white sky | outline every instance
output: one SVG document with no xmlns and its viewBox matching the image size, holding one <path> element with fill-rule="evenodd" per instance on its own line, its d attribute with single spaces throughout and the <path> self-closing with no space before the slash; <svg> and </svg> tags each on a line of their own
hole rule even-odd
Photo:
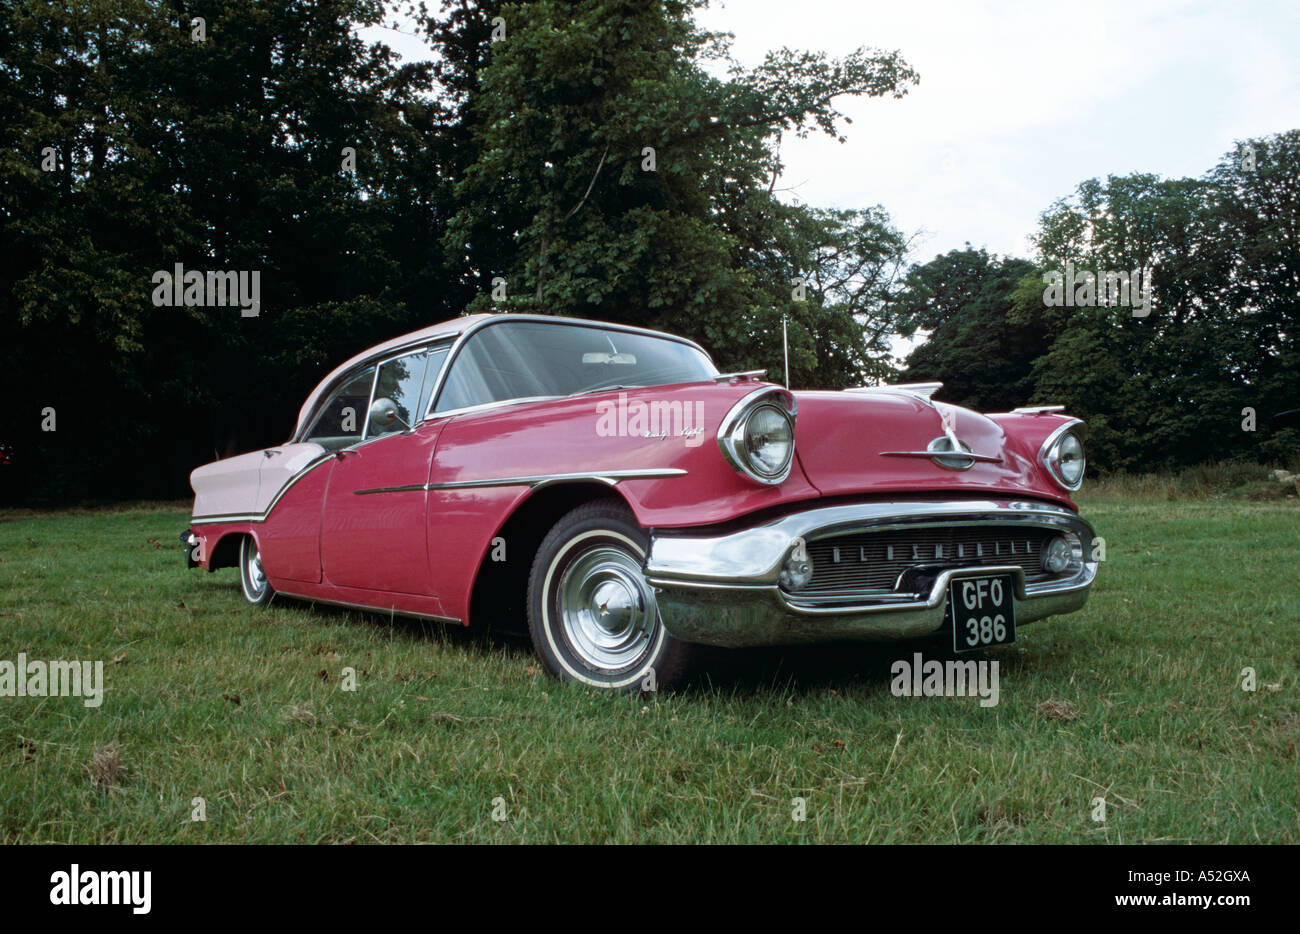
<svg viewBox="0 0 1300 934">
<path fill-rule="evenodd" d="M 905 233 L 924 233 L 912 258 L 922 261 L 970 242 L 1001 254 L 1031 255 L 1025 236 L 1035 230 L 1039 214 L 1087 178 L 1141 171 L 1172 177 L 1201 175 L 1239 140 L 1300 127 L 1300 0 L 1213 2 L 1169 0 L 1091 0 L 1087 3 L 1051 0 L 718 0 L 697 18 L 704 27 L 735 33 L 732 55 L 745 65 L 758 64 L 766 50 L 784 45 L 842 55 L 861 45 L 900 51 L 921 79 L 904 99 L 842 99 L 841 109 L 853 119 L 843 146 L 825 136 L 783 143 L 784 186 L 798 186 L 789 196 L 817 206 L 856 207 L 882 203 Z"/>
<path fill-rule="evenodd" d="M 823 135 L 783 141 L 785 197 L 818 206 L 846 208 L 882 204 L 905 234 L 922 233 L 912 259 L 923 261 L 968 242 L 1001 254 L 1031 255 L 1028 241 L 1040 213 L 1086 178 L 1143 171 L 1168 177 L 1197 176 L 1208 170 L 1235 141 L 1300 127 L 1300 0 L 1088 0 L 777 0 L 717 0 L 697 17 L 709 29 L 734 33 L 733 56 L 745 65 L 756 65 L 767 50 L 787 46 L 842 55 L 861 45 L 900 50 L 922 80 L 903 100 L 840 98 L 840 108 L 852 118 L 845 145 Z M 383 40 L 410 60 L 428 57 L 421 42 L 390 30 L 368 29 L 363 37 Z"/>
</svg>

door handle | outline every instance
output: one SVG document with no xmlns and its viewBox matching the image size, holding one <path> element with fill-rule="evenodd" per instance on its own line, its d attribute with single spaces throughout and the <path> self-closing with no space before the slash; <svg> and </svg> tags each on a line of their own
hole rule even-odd
<svg viewBox="0 0 1300 934">
<path fill-rule="evenodd" d="M 274 456 L 278 455 L 283 452 L 279 450 L 269 449 L 264 451 L 264 457 L 268 459 Z"/>
</svg>

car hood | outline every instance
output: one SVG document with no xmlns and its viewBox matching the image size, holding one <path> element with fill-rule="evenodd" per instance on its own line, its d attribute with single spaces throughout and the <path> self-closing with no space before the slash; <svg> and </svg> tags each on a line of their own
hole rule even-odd
<svg viewBox="0 0 1300 934">
<path fill-rule="evenodd" d="M 1037 437 L 1058 422 L 1057 416 L 1041 424 L 1044 430 L 1010 437 L 1001 421 L 967 409 L 930 400 L 912 392 L 882 389 L 835 392 L 796 391 L 798 410 L 795 451 L 809 481 L 825 496 L 899 491 L 940 493 L 971 492 L 1025 495 L 1052 500 L 1073 507 L 1065 492 L 1055 485 L 1037 461 Z M 901 456 L 899 452 L 924 452 L 931 441 L 945 434 L 945 416 L 957 437 L 973 454 L 997 460 L 979 461 L 965 471 L 946 468 L 927 456 Z"/>
</svg>

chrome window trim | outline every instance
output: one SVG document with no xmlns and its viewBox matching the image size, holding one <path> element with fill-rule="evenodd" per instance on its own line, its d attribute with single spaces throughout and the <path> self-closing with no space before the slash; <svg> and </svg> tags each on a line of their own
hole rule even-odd
<svg viewBox="0 0 1300 934">
<path fill-rule="evenodd" d="M 359 438 L 359 442 L 364 442 L 367 438 L 370 419 L 370 410 L 373 404 L 379 369 L 383 365 L 382 362 L 376 362 L 374 366 L 374 374 L 372 378 L 371 390 L 368 397 L 365 410 L 365 416 L 361 432 Z"/>
<path fill-rule="evenodd" d="M 419 343 L 410 348 L 378 360 L 375 364 L 375 373 L 362 436 L 363 441 L 374 440 L 394 433 L 390 432 L 383 435 L 369 436 L 370 407 L 374 404 L 379 369 L 396 360 L 422 353 L 426 358 L 433 352 L 440 349 L 445 345 L 449 346 L 453 342 L 449 340 L 440 340 L 422 347 Z M 417 416 L 410 426 L 412 430 L 422 424 L 426 420 L 426 416 L 419 413 L 417 401 Z M 427 371 L 421 382 L 421 394 L 423 394 L 424 381 L 427 376 Z"/>
<path fill-rule="evenodd" d="M 306 435 L 314 426 L 316 420 L 336 389 L 372 365 L 376 371 L 383 364 L 418 351 L 422 347 L 428 352 L 440 348 L 445 345 L 449 347 L 455 343 L 456 335 L 446 335 L 434 337 L 423 337 L 396 348 L 391 348 L 383 354 L 368 357 L 334 381 L 322 394 L 322 400 L 306 421 L 301 432 L 294 435 L 287 443 L 303 443 L 311 441 Z M 373 405 L 373 395 L 376 384 L 373 379 L 369 403 Z M 366 423 L 363 427 L 363 434 L 368 425 L 369 413 L 367 408 Z M 424 421 L 422 417 L 412 424 L 413 428 Z"/>
<path fill-rule="evenodd" d="M 349 381 L 363 373 L 365 369 L 373 367 L 377 373 L 378 365 L 372 360 L 367 360 L 341 376 L 331 384 L 322 396 L 321 402 L 306 421 L 301 432 L 290 438 L 285 444 L 300 443 L 313 443 L 308 435 L 315 427 L 325 408 L 333 398 L 334 393 Z M 370 396 L 372 397 L 375 383 L 372 375 Z M 359 438 L 364 437 L 365 421 Z M 368 408 L 365 420 L 368 421 Z"/>
<path fill-rule="evenodd" d="M 566 396 L 532 397 L 521 397 L 517 399 L 499 400 L 437 412 L 436 407 L 449 375 L 467 341 L 484 328 L 503 323 L 524 321 L 528 322 L 615 331 L 670 340 L 690 347 L 700 352 L 712 369 L 717 370 L 710 355 L 698 344 L 686 338 L 654 330 L 619 324 L 543 315 L 509 313 L 494 316 L 475 322 L 460 332 L 455 338 L 426 410 L 425 418 L 455 414 L 465 414 L 489 406 L 519 401 L 561 398 Z"/>
<path fill-rule="evenodd" d="M 1051 432 L 1040 447 L 1037 458 L 1039 463 L 1057 485 L 1068 492 L 1076 492 L 1082 487 L 1084 478 L 1081 473 L 1078 483 L 1072 486 L 1066 483 L 1064 478 L 1060 476 L 1052 466 L 1049 458 L 1053 448 L 1065 434 L 1076 426 L 1084 424 L 1081 419 L 1071 418 Z"/>
<path fill-rule="evenodd" d="M 512 405 L 557 400 L 571 397 L 555 395 L 549 396 L 521 397 L 516 399 L 502 400 L 462 407 L 441 412 L 430 412 L 426 414 L 426 420 L 438 418 L 446 418 L 481 412 Z"/>
<path fill-rule="evenodd" d="M 763 485 L 776 486 L 784 482 L 792 471 L 795 458 L 794 431 L 797 419 L 797 401 L 791 392 L 775 386 L 766 386 L 746 394 L 730 409 L 720 424 L 716 434 L 716 441 L 726 462 L 739 474 Z M 743 458 L 735 448 L 734 432 L 741 427 L 753 410 L 766 403 L 766 396 L 775 395 L 782 398 L 782 403 L 778 408 L 784 412 L 790 423 L 792 442 L 790 458 L 780 475 L 768 477 L 762 476 L 748 466 Z M 787 394 L 789 402 L 788 406 L 784 404 Z"/>
</svg>

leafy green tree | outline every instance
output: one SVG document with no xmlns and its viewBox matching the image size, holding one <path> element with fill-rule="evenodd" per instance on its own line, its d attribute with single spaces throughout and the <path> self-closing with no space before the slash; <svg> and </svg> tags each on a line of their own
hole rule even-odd
<svg viewBox="0 0 1300 934">
<path fill-rule="evenodd" d="M 435 128 L 411 119 L 433 87 L 429 69 L 399 67 L 389 49 L 360 42 L 354 27 L 379 20 L 383 4 L 366 0 L 232 2 L 193 8 L 143 0 L 86 0 L 72 5 L 6 0 L 0 6 L 0 135 L 0 246 L 7 258 L 0 276 L 7 335 L 0 352 L 7 398 L 25 401 L 4 411 L 0 433 L 17 451 L 2 494 L 54 499 L 94 495 L 182 495 L 189 467 L 214 455 L 284 440 L 304 391 L 334 362 L 373 341 L 454 313 L 457 295 L 443 287 L 441 149 Z M 237 308 L 154 307 L 152 274 L 180 263 L 188 270 L 259 271 L 260 315 L 245 318 Z M 39 410 L 57 411 L 57 432 L 41 432 Z"/>
<path fill-rule="evenodd" d="M 779 133 L 836 132 L 842 117 L 833 104 L 840 95 L 901 95 L 916 76 L 897 54 L 861 50 L 841 60 L 781 49 L 751 72 L 734 66 L 726 79 L 708 75 L 702 63 L 726 54 L 725 37 L 700 30 L 690 16 L 696 4 L 679 0 L 650 4 L 631 0 L 537 1 L 500 6 L 506 36 L 491 44 L 489 64 L 478 72 L 480 96 L 467 110 L 475 159 L 455 185 L 457 209 L 445 239 L 448 256 L 463 256 L 480 293 L 471 308 L 570 314 L 662 327 L 700 339 L 724 365 L 780 365 L 780 315 L 789 314 L 796 328 L 792 376 L 826 385 L 861 379 L 880 341 L 862 333 L 864 321 L 879 309 L 875 284 L 862 281 L 868 271 L 897 261 L 903 241 L 879 214 L 819 212 L 779 203 L 771 191 Z M 834 262 L 849 270 L 855 260 L 838 253 L 853 244 L 866 250 L 856 273 L 834 276 Z M 505 279 L 506 301 L 491 299 L 493 278 Z M 796 298 L 796 278 L 826 286 L 811 285 Z"/>
<path fill-rule="evenodd" d="M 1175 467 L 1226 457 L 1285 458 L 1296 452 L 1296 433 L 1270 426 L 1268 414 L 1292 407 L 1300 394 L 1296 373 L 1296 319 L 1300 293 L 1296 246 L 1300 131 L 1247 142 L 1203 178 L 1167 180 L 1144 174 L 1088 181 L 1045 213 L 1036 239 L 1043 268 L 1061 271 L 1067 262 L 1095 271 L 1150 270 L 1154 300 L 1146 315 L 1118 305 L 1064 308 L 1022 303 L 1017 314 L 1022 324 L 1042 313 L 1060 330 L 1049 351 L 1034 363 L 1035 395 L 1064 403 L 1089 421 L 1090 446 L 1096 463 L 1105 468 L 1139 470 Z M 1256 432 L 1243 431 L 1246 410 L 1255 410 Z"/>
<path fill-rule="evenodd" d="M 1048 322 L 1041 315 L 1019 322 L 1013 312 L 1024 299 L 1021 283 L 1028 280 L 1033 300 L 1042 301 L 1037 268 L 1026 259 L 1001 258 L 967 246 L 962 250 L 954 250 L 911 268 L 894 302 L 901 323 L 907 332 L 930 331 L 929 337 L 908 355 L 903 378 L 912 382 L 940 380 L 945 383 L 942 398 L 984 411 L 1004 411 L 1030 403 L 1034 394 L 1033 364 L 1049 348 L 1053 335 Z"/>
</svg>

